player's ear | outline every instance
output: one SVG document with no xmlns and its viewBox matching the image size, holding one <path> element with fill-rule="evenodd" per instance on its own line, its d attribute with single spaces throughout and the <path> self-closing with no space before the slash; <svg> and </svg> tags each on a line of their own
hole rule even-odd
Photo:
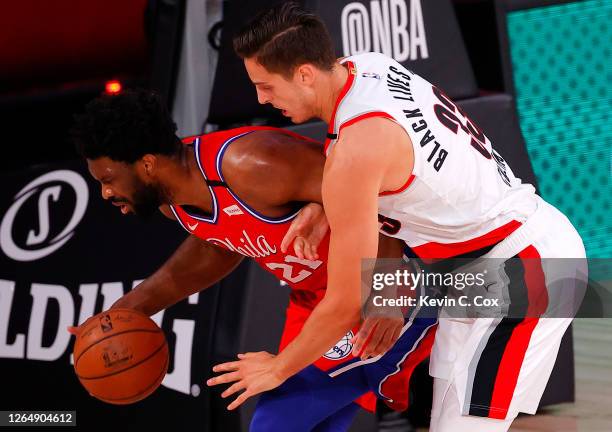
<svg viewBox="0 0 612 432">
<path fill-rule="evenodd" d="M 299 83 L 304 85 L 311 86 L 314 82 L 316 75 L 317 69 L 311 64 L 307 63 L 297 67 L 295 73 L 294 78 L 296 78 Z"/>
<path fill-rule="evenodd" d="M 141 162 L 141 167 L 143 171 L 146 176 L 153 176 L 157 167 L 157 158 L 155 155 L 151 154 L 145 154 L 141 159 L 140 164 Z"/>
</svg>

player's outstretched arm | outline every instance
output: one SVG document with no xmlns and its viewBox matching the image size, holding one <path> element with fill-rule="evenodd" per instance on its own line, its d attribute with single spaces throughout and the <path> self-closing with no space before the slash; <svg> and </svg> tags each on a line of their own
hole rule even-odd
<svg viewBox="0 0 612 432">
<path fill-rule="evenodd" d="M 150 316 L 178 302 L 192 294 L 198 292 L 211 286 L 229 274 L 242 260 L 242 256 L 217 247 L 194 236 L 188 236 L 174 253 L 158 270 L 129 292 L 116 301 L 110 308 L 127 308 L 136 310 Z M 77 335 L 80 327 L 69 327 L 68 332 Z"/>
<path fill-rule="evenodd" d="M 177 249 L 173 255 L 154 273 L 132 290 L 119 299 L 111 308 L 128 308 L 140 311 L 148 315 L 152 315 L 178 302 L 192 294 L 200 291 L 209 287 L 223 278 L 233 270 L 242 261 L 242 256 L 215 246 L 194 236 L 189 236 Z"/>
</svg>

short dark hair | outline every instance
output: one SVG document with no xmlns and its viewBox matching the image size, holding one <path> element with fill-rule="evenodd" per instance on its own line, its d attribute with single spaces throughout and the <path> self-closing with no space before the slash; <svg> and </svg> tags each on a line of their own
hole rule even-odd
<svg viewBox="0 0 612 432">
<path fill-rule="evenodd" d="M 75 123 L 70 132 L 71 137 L 79 154 L 88 159 L 95 159 L 106 156 L 115 161 L 133 163 L 146 154 L 176 155 L 180 150 L 180 141 L 176 134 L 177 127 L 160 96 L 153 91 L 141 89 L 128 90 L 116 95 L 104 95 L 88 103 L 83 114 L 75 116 Z"/>
<path fill-rule="evenodd" d="M 302 9 L 300 5 L 294 2 L 284 2 L 268 10 L 263 11 L 254 17 L 251 22 L 234 37 L 234 50 L 242 59 L 255 57 L 258 62 L 269 71 L 289 76 L 299 64 L 310 63 L 323 70 L 329 71 L 333 68 L 336 58 L 331 38 L 323 22 L 315 15 Z"/>
</svg>

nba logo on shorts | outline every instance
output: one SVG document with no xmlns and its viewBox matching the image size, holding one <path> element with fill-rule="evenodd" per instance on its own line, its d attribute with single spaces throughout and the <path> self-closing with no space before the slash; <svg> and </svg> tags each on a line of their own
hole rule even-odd
<svg viewBox="0 0 612 432">
<path fill-rule="evenodd" d="M 330 360 L 339 360 L 344 358 L 348 356 L 352 351 L 353 345 L 350 341 L 354 335 L 352 331 L 349 331 L 346 335 L 329 350 L 324 354 L 324 357 Z"/>
</svg>

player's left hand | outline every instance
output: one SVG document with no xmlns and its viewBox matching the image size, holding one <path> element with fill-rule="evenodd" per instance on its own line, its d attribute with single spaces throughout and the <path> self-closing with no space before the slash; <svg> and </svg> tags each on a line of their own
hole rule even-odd
<svg viewBox="0 0 612 432">
<path fill-rule="evenodd" d="M 286 377 L 282 377 L 277 368 L 275 360 L 276 356 L 267 352 L 262 351 L 252 353 L 238 354 L 239 361 L 228 362 L 217 365 L 213 367 L 213 372 L 224 372 L 221 374 L 206 381 L 208 386 L 229 383 L 234 383 L 220 395 L 224 398 L 226 398 L 242 390 L 244 390 L 233 402 L 228 405 L 228 410 L 232 410 L 238 407 L 249 398 L 260 393 L 276 388 L 286 380 Z"/>
<path fill-rule="evenodd" d="M 358 332 L 352 339 L 354 355 L 364 359 L 384 354 L 393 346 L 400 336 L 404 323 L 403 316 L 373 316 L 365 319 Z"/>
</svg>

